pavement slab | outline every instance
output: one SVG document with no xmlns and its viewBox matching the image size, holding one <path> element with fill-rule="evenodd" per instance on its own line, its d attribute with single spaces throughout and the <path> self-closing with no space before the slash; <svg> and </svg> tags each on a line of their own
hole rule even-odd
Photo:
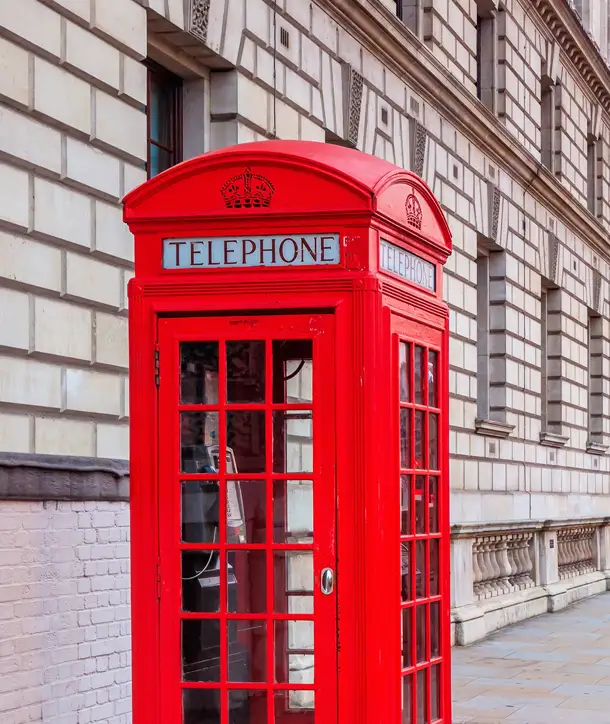
<svg viewBox="0 0 610 724">
<path fill-rule="evenodd" d="M 610 724 L 610 592 L 578 603 L 563 611 L 542 616 L 505 629 L 470 647 L 453 648 L 453 724 Z"/>
</svg>

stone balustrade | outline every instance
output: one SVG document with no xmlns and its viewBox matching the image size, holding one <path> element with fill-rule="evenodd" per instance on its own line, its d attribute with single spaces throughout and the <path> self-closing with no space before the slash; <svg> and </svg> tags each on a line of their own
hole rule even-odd
<svg viewBox="0 0 610 724">
<path fill-rule="evenodd" d="M 563 580 L 594 571 L 597 569 L 595 550 L 596 546 L 596 526 L 579 526 L 561 529 L 557 531 L 558 559 L 558 571 L 559 579 Z"/>
<path fill-rule="evenodd" d="M 549 611 L 556 611 L 579 599 L 610 589 L 610 518 L 544 521 L 538 520 L 458 525 L 452 526 L 452 626 L 454 643 L 469 644 L 506 625 Z"/>
</svg>

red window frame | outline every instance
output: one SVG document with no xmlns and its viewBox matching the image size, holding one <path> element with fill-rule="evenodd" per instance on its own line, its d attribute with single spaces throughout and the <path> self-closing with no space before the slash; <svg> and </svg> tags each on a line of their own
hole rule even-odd
<svg viewBox="0 0 610 724">
<path fill-rule="evenodd" d="M 312 326 L 310 314 L 285 316 L 235 317 L 161 320 L 159 330 L 160 370 L 160 419 L 165 420 L 160 429 L 160 499 L 164 502 L 159 511 L 160 557 L 162 574 L 161 621 L 161 721 L 181 722 L 182 691 L 200 689 L 218 692 L 221 703 L 221 724 L 229 724 L 228 692 L 267 692 L 267 724 L 311 724 L 313 712 L 291 710 L 275 692 L 315 691 L 315 724 L 337 724 L 332 715 L 337 697 L 337 595 L 324 596 L 318 584 L 324 567 L 336 568 L 336 520 L 334 466 L 335 442 L 334 375 L 334 321 L 331 315 L 317 316 Z M 223 349 L 228 340 L 264 340 L 266 344 L 266 400 L 261 404 L 227 402 L 221 393 L 214 404 L 180 404 L 179 348 L 182 342 L 207 341 L 219 343 L 218 390 L 226 388 L 227 366 Z M 233 410 L 261 410 L 266 414 L 266 470 L 262 473 L 229 473 L 223 454 L 219 454 L 219 473 L 180 473 L 179 412 L 217 412 L 219 416 L 219 443 L 222 450 L 226 442 L 225 426 L 227 413 Z M 230 480 L 263 480 L 266 484 L 267 534 L 264 543 L 237 543 L 228 541 L 226 515 L 220 514 L 218 543 L 185 543 L 180 540 L 180 483 L 191 481 L 220 481 L 220 510 L 226 510 L 226 482 Z M 228 610 L 226 565 L 220 565 L 220 611 L 192 613 L 181 611 L 181 583 L 180 557 L 183 551 L 209 551 L 221 551 L 221 559 L 230 551 L 263 551 L 266 555 L 266 611 L 259 613 L 233 613 Z M 278 473 L 273 471 L 273 447 L 270 435 L 273 411 L 313 411 L 314 473 Z M 273 483 L 278 480 L 313 479 L 315 539 L 312 543 L 276 543 L 273 530 L 274 510 Z M 274 339 L 313 340 L 314 398 L 311 404 L 274 402 L 273 343 Z M 315 677 L 313 684 L 301 684 L 276 681 L 277 653 L 274 645 L 275 621 L 314 621 Z M 189 620 L 211 620 L 220 622 L 220 673 L 218 682 L 183 682 L 180 643 L 180 622 Z M 266 622 L 266 682 L 232 682 L 228 676 L 228 642 L 227 625 L 229 621 Z M 276 611 L 274 595 L 278 586 L 288 598 L 281 571 L 276 579 L 275 554 L 284 551 L 312 551 L 314 560 L 314 614 L 284 613 Z M 285 660 L 278 663 L 287 668 L 290 651 L 284 646 Z M 247 641 L 252 632 L 244 628 L 241 633 L 241 641 Z"/>
<path fill-rule="evenodd" d="M 397 397 L 399 439 L 401 582 L 400 588 L 402 724 L 426 724 L 446 721 L 445 703 L 443 699 L 443 677 L 451 674 L 445 670 L 443 632 L 444 598 L 449 592 L 443 590 L 441 570 L 443 564 L 442 537 L 443 523 L 442 496 L 446 494 L 441 478 L 442 456 L 442 402 L 443 398 L 442 351 L 440 336 L 437 344 L 401 334 L 396 336 L 395 367 L 398 376 Z M 431 364 L 435 388 L 430 387 Z M 431 433 L 435 439 L 434 451 L 430 444 Z"/>
</svg>

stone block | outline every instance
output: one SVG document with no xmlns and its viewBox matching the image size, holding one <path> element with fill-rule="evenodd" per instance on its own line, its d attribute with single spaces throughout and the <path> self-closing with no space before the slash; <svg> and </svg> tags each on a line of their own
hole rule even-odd
<svg viewBox="0 0 610 724">
<path fill-rule="evenodd" d="M 121 413 L 121 395 L 122 381 L 119 375 L 78 369 L 67 369 L 65 373 L 65 386 L 66 392 L 65 409 L 71 411 L 110 415 L 118 417 Z"/>
<path fill-rule="evenodd" d="M 0 222 L 26 230 L 29 225 L 29 208 L 30 204 L 29 181 L 29 176 L 27 172 L 7 164 L 0 163 Z"/>
<path fill-rule="evenodd" d="M 35 421 L 35 452 L 42 454 L 83 456 L 90 457 L 95 456 L 95 424 L 89 421 L 64 419 L 53 417 L 37 417 Z"/>
<path fill-rule="evenodd" d="M 123 191 L 125 195 L 135 188 L 143 183 L 147 180 L 147 174 L 145 169 L 125 163 L 123 165 Z"/>
<path fill-rule="evenodd" d="M 86 188 L 100 191 L 118 199 L 121 195 L 121 164 L 118 158 L 68 136 L 66 140 L 66 158 L 65 177 L 74 183 Z"/>
<path fill-rule="evenodd" d="M 91 133 L 92 118 L 91 113 L 91 89 L 88 83 L 66 70 L 46 61 L 36 56 L 34 60 L 34 92 L 33 111 L 43 115 L 63 126 L 73 128 L 87 135 Z"/>
<path fill-rule="evenodd" d="M 42 0 L 47 4 L 57 9 L 62 14 L 68 16 L 72 15 L 87 22 L 90 22 L 90 15 L 91 3 L 87 0 Z"/>
<path fill-rule="evenodd" d="M 63 301 L 39 297 L 34 301 L 34 351 L 46 354 L 90 362 L 92 358 L 92 316 L 91 311 L 83 307 Z"/>
<path fill-rule="evenodd" d="M 183 82 L 183 155 L 184 161 L 197 156 L 207 151 L 207 139 L 209 124 L 209 85 L 206 79 L 196 79 Z"/>
<path fill-rule="evenodd" d="M 124 368 L 128 368 L 128 326 L 126 318 L 97 312 L 95 324 L 95 362 Z"/>
<path fill-rule="evenodd" d="M 249 0 L 246 4 L 246 29 L 265 44 L 269 46 L 271 39 L 270 7 L 261 0 Z"/>
<path fill-rule="evenodd" d="M 29 347 L 29 298 L 27 294 L 10 289 L 0 288 L 0 347 L 18 349 L 27 351 Z"/>
<path fill-rule="evenodd" d="M 147 102 L 147 69 L 142 63 L 127 56 L 123 56 L 122 68 L 121 94 L 130 98 L 138 102 L 144 107 Z"/>
<path fill-rule="evenodd" d="M 147 51 L 146 9 L 134 0 L 122 0 L 119 12 L 114 2 L 110 3 L 105 0 L 94 0 L 92 27 L 107 37 L 115 44 L 138 59 L 146 58 Z"/>
<path fill-rule="evenodd" d="M 279 139 L 290 140 L 297 140 L 299 137 L 299 115 L 296 110 L 284 102 L 277 100 L 274 105 L 275 111 L 276 134 Z"/>
<path fill-rule="evenodd" d="M 120 52 L 104 40 L 78 25 L 67 21 L 66 26 L 64 64 L 80 71 L 94 79 L 106 84 L 114 89 L 119 89 L 121 80 L 120 64 Z"/>
<path fill-rule="evenodd" d="M 61 41 L 61 20 L 60 15 L 50 8 L 43 5 L 37 0 L 19 0 L 19 2 L 0 2 L 0 27 L 12 34 L 21 38 L 24 42 L 49 54 L 56 57 L 60 57 Z"/>
<path fill-rule="evenodd" d="M 39 362 L 34 360 L 0 356 L 0 401 L 8 404 L 33 406 L 40 408 L 59 409 L 61 405 L 61 368 L 55 365 Z"/>
<path fill-rule="evenodd" d="M 473 586 L 473 538 L 459 538 L 451 541 L 451 569 L 452 573 L 451 582 L 452 586 L 451 593 L 451 607 L 456 608 L 472 604 L 474 599 Z"/>
<path fill-rule="evenodd" d="M 95 121 L 92 139 L 118 150 L 140 161 L 145 161 L 147 156 L 146 129 L 146 116 L 143 111 L 136 109 L 122 101 L 96 89 L 95 94 Z"/>
<path fill-rule="evenodd" d="M 29 75 L 29 54 L 26 50 L 0 37 L 0 95 L 8 98 L 12 102 L 27 108 L 29 101 L 30 82 Z"/>
<path fill-rule="evenodd" d="M 119 309 L 121 302 L 122 295 L 121 284 L 121 273 L 118 268 L 100 261 L 78 254 L 67 252 L 66 257 L 66 281 L 65 294 L 75 298 L 92 301 Z"/>
<path fill-rule="evenodd" d="M 90 198 L 61 184 L 50 182 L 37 176 L 34 180 L 34 217 L 33 230 L 45 236 L 64 241 L 89 249 L 91 248 L 92 216 L 91 202 Z"/>
<path fill-rule="evenodd" d="M 0 438 L 2 441 L 2 449 L 6 452 L 23 453 L 30 452 L 30 425 L 31 419 L 29 416 L 21 414 L 8 414 L 0 413 Z"/>
<path fill-rule="evenodd" d="M 32 287 L 37 287 L 59 292 L 61 288 L 61 251 L 52 246 L 29 239 L 0 231 L 0 255 L 3 261 L 0 267 L 0 277 Z M 2 178 L 2 172 L 0 167 L 0 178 Z"/>
<path fill-rule="evenodd" d="M 118 459 L 129 460 L 129 427 L 126 425 L 98 423 L 97 428 L 97 456 L 103 458 Z"/>
<path fill-rule="evenodd" d="M 56 130 L 12 109 L 0 106 L 0 155 L 20 159 L 21 164 L 36 168 L 42 168 L 59 176 L 61 170 L 61 134 Z"/>
<path fill-rule="evenodd" d="M 95 218 L 96 222 L 94 250 L 126 261 L 133 262 L 134 256 L 134 247 L 133 236 L 122 218 L 122 208 L 118 206 L 99 201 L 95 201 Z"/>
</svg>

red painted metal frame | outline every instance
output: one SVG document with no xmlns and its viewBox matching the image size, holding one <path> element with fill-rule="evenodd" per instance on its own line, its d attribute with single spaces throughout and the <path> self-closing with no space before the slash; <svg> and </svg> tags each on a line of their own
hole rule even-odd
<svg viewBox="0 0 610 724">
<path fill-rule="evenodd" d="M 130 284 L 130 313 L 132 512 L 133 724 L 181 724 L 161 718 L 159 691 L 167 685 L 160 653 L 159 605 L 156 580 L 159 549 L 159 492 L 158 405 L 154 361 L 158 322 L 165 317 L 188 317 L 184 324 L 198 334 L 196 316 L 226 314 L 327 314 L 334 318 L 335 354 L 337 537 L 337 702 L 328 721 L 350 724 L 400 724 L 401 714 L 400 491 L 397 352 L 400 337 L 439 350 L 440 401 L 439 458 L 440 573 L 442 689 L 441 724 L 451 723 L 449 611 L 448 314 L 442 298 L 442 266 L 451 250 L 451 236 L 437 201 L 420 179 L 387 163 L 348 149 L 304 142 L 262 142 L 214 152 L 172 168 L 129 194 L 124 215 L 136 237 L 136 277 Z M 341 263 L 334 267 L 183 271 L 161 269 L 161 244 L 164 237 L 297 233 L 338 233 L 341 241 Z M 218 189 L 247 165 L 271 179 L 276 189 L 272 204 L 268 209 L 226 209 Z M 436 290 L 429 291 L 379 269 L 380 237 L 436 265 Z M 422 209 L 421 228 L 406 224 L 405 199 L 413 193 Z"/>
</svg>

